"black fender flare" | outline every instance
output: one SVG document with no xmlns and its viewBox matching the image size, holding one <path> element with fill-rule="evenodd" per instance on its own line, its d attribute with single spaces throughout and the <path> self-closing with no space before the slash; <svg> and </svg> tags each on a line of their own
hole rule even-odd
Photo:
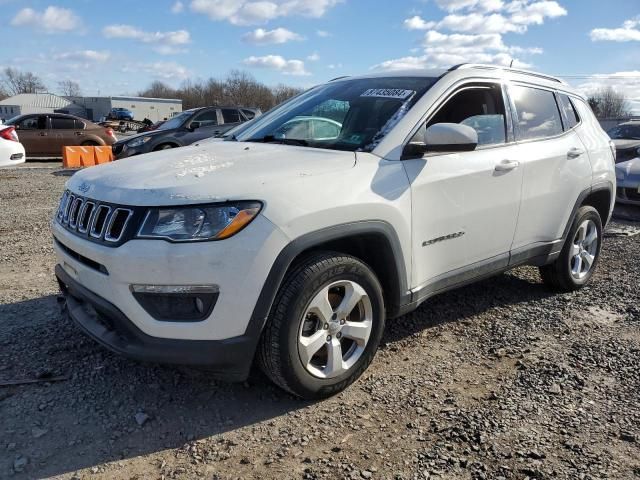
<svg viewBox="0 0 640 480">
<path fill-rule="evenodd" d="M 255 338 L 256 345 L 261 334 L 278 291 L 287 271 L 300 254 L 314 247 L 331 241 L 371 234 L 381 236 L 387 241 L 393 255 L 398 283 L 397 291 L 394 295 L 395 302 L 399 304 L 392 307 L 398 308 L 408 300 L 408 293 L 406 267 L 400 242 L 395 230 L 388 222 L 380 220 L 370 220 L 337 225 L 305 234 L 293 240 L 283 248 L 276 258 L 264 283 L 244 335 Z"/>
</svg>

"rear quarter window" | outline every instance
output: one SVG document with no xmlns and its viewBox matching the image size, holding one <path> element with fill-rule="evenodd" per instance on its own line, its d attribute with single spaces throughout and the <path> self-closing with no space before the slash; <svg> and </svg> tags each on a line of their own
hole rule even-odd
<svg viewBox="0 0 640 480">
<path fill-rule="evenodd" d="M 545 138 L 555 136 L 561 134 L 563 130 L 560 112 L 553 92 L 551 91 L 525 86 L 515 85 L 510 87 L 509 92 L 513 99 L 515 105 L 517 118 L 517 124 L 516 135 L 519 140 L 528 140 Z"/>
<path fill-rule="evenodd" d="M 580 118 L 574 105 L 571 99 L 567 95 L 563 94 L 559 94 L 559 104 L 564 114 L 565 124 L 565 130 L 569 130 L 573 128 L 580 123 Z"/>
</svg>

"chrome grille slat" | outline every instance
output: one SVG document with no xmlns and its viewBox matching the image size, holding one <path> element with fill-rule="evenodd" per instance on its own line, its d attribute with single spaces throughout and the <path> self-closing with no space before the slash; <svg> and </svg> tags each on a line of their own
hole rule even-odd
<svg viewBox="0 0 640 480">
<path fill-rule="evenodd" d="M 118 242 L 122 237 L 126 229 L 128 223 L 133 214 L 132 210 L 124 208 L 116 208 L 111 214 L 105 233 L 104 240 L 110 242 Z M 121 212 L 127 215 L 118 234 L 116 236 L 112 235 L 114 224 Z"/>
<path fill-rule="evenodd" d="M 103 234 L 111 213 L 111 207 L 106 205 L 101 205 L 96 208 L 96 212 L 92 220 L 90 229 L 89 233 L 91 237 L 96 238 L 102 238 Z M 106 213 L 104 217 L 104 220 L 101 225 L 99 231 L 96 230 L 97 223 L 100 218 L 101 213 L 106 210 Z"/>
<path fill-rule="evenodd" d="M 79 233 L 87 233 L 88 230 L 91 224 L 92 219 L 95 212 L 95 203 L 91 201 L 86 201 L 79 216 L 79 219 L 77 229 Z M 91 206 L 91 210 L 87 213 L 87 209 L 88 211 Z M 87 227 L 83 227 L 84 224 Z"/>
<path fill-rule="evenodd" d="M 84 203 L 84 199 L 80 197 L 76 197 L 70 209 L 69 214 L 69 227 L 73 229 L 77 228 L 77 223 L 79 215 Z"/>
<path fill-rule="evenodd" d="M 68 198 L 67 203 L 65 207 L 64 214 L 62 219 L 62 223 L 66 225 L 68 223 L 70 210 L 75 200 L 75 195 L 71 194 L 70 194 Z"/>
</svg>

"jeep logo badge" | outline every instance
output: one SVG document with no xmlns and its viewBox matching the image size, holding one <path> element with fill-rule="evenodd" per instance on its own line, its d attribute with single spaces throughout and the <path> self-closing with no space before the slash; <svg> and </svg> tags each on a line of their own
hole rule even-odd
<svg viewBox="0 0 640 480">
<path fill-rule="evenodd" d="M 89 183 L 85 182 L 84 182 L 78 187 L 79 191 L 83 193 L 87 193 L 90 190 L 91 186 Z"/>
</svg>

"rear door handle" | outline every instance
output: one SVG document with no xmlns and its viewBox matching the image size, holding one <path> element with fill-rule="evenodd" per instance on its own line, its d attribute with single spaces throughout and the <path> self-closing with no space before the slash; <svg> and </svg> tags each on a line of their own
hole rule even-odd
<svg viewBox="0 0 640 480">
<path fill-rule="evenodd" d="M 569 159 L 573 159 L 577 158 L 581 156 L 585 153 L 585 151 L 579 148 L 575 147 L 573 148 L 572 148 L 568 151 L 567 156 Z"/>
<path fill-rule="evenodd" d="M 47 136 L 49 135 L 45 132 L 40 132 L 40 134 L 38 135 L 43 136 Z"/>
<path fill-rule="evenodd" d="M 519 167 L 520 163 L 520 162 L 513 160 L 503 160 L 503 161 L 496 165 L 495 167 L 495 171 L 500 172 L 505 172 L 513 170 Z"/>
</svg>

